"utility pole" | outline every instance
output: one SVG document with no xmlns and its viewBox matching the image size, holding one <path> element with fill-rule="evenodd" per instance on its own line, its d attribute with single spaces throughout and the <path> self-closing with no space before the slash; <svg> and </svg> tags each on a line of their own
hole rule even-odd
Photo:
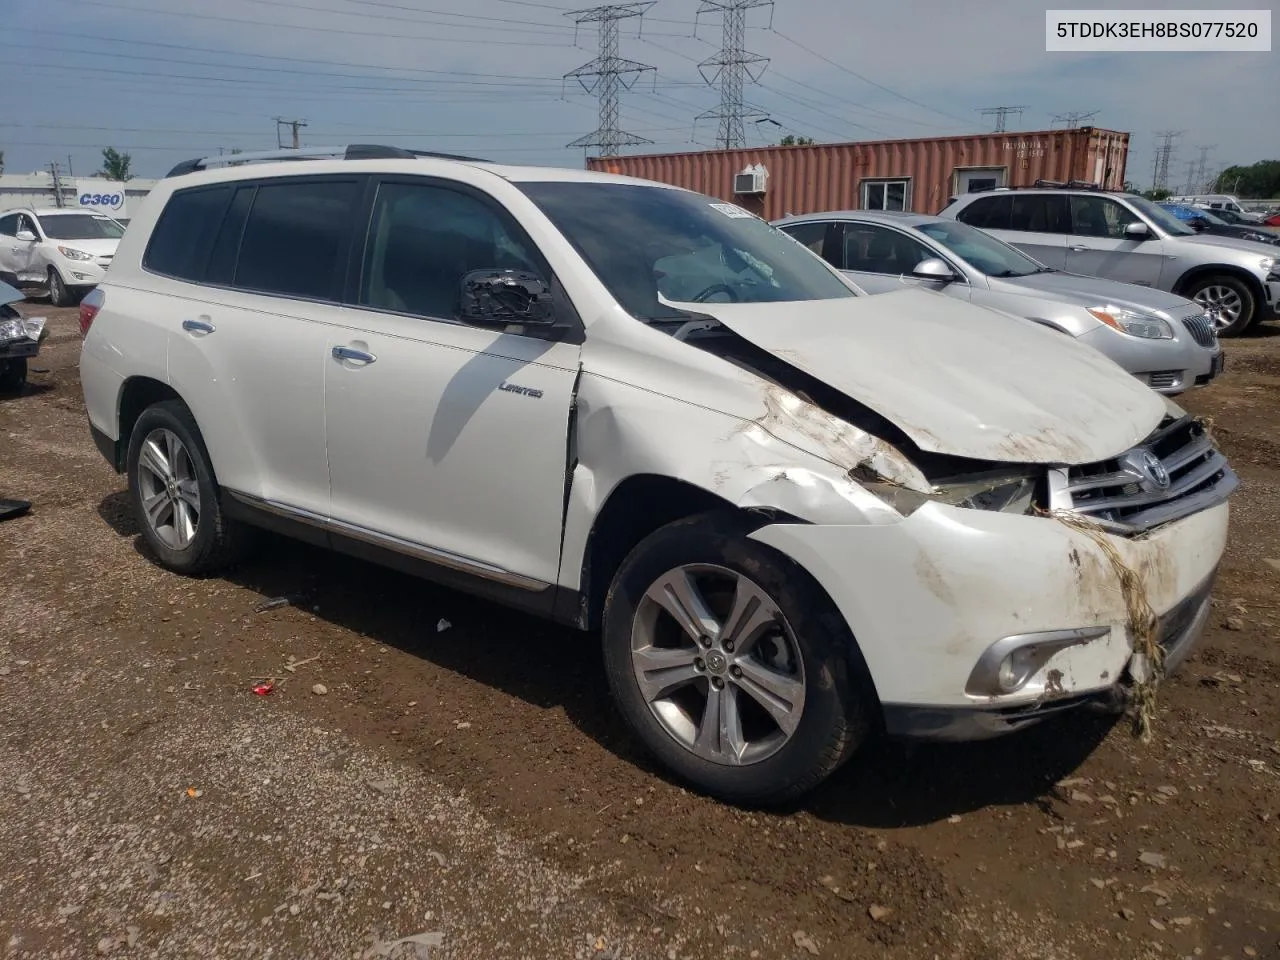
<svg viewBox="0 0 1280 960">
<path fill-rule="evenodd" d="M 61 208 L 65 205 L 62 190 L 62 183 L 58 163 L 54 161 L 50 163 L 50 169 L 52 177 L 55 200 L 56 207 Z"/>
<path fill-rule="evenodd" d="M 1090 120 L 1096 116 L 1098 112 L 1097 110 L 1088 112 L 1071 112 L 1055 115 L 1052 119 L 1051 126 L 1060 122 L 1064 124 L 1067 129 L 1074 129 L 1079 127 L 1082 123 Z"/>
<path fill-rule="evenodd" d="M 1208 154 L 1217 147 L 1214 145 L 1198 145 L 1197 148 L 1200 152 L 1198 167 L 1198 171 L 1196 180 L 1197 184 L 1196 191 L 1188 191 L 1190 192 L 1203 191 L 1208 192 L 1207 168 Z"/>
<path fill-rule="evenodd" d="M 613 4 L 567 12 L 565 16 L 572 17 L 578 26 L 587 23 L 597 23 L 599 53 L 595 59 L 565 74 L 563 79 L 575 78 L 586 93 L 598 95 L 598 129 L 569 143 L 567 147 L 598 148 L 601 157 L 617 156 L 622 146 L 652 143 L 647 139 L 621 130 L 619 126 L 619 100 L 621 91 L 632 87 L 643 74 L 657 69 L 653 66 L 619 57 L 619 21 L 641 17 L 653 4 L 654 0 L 641 2 Z"/>
<path fill-rule="evenodd" d="M 720 101 L 718 106 L 695 117 L 695 123 L 701 119 L 718 119 L 717 143 L 723 150 L 746 146 L 745 119 L 752 117 L 765 117 L 764 112 L 746 104 L 742 98 L 745 81 L 758 82 L 769 62 L 768 58 L 746 51 L 745 44 L 747 14 L 751 9 L 767 6 L 772 8 L 774 0 L 702 0 L 695 17 L 695 29 L 703 13 L 720 13 L 722 20 L 722 39 L 720 52 L 698 64 L 699 73 L 708 85 L 719 85 Z"/>
<path fill-rule="evenodd" d="M 275 118 L 276 126 L 278 148 L 283 149 L 284 145 L 280 135 L 282 126 L 291 128 L 292 136 L 292 149 L 300 149 L 300 138 L 299 133 L 300 129 L 308 125 L 305 120 L 284 120 L 278 117 Z"/>
<path fill-rule="evenodd" d="M 994 115 L 996 118 L 994 132 L 1001 133 L 1006 131 L 1006 118 L 1011 114 L 1018 114 L 1020 119 L 1023 110 L 1027 108 L 1024 104 L 1015 106 L 997 106 L 986 108 L 982 108 L 978 112 L 983 115 Z"/>
<path fill-rule="evenodd" d="M 74 179 L 74 174 L 72 162 L 72 158 L 70 154 L 68 154 L 68 176 Z"/>
<path fill-rule="evenodd" d="M 1175 139 L 1181 135 L 1182 131 L 1163 131 L 1156 134 L 1160 141 L 1157 148 L 1153 173 L 1153 190 L 1167 190 L 1169 163 L 1174 151 L 1173 144 Z"/>
</svg>

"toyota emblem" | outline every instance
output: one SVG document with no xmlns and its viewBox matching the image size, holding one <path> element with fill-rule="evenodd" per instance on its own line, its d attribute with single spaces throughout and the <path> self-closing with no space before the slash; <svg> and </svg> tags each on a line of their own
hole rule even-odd
<svg viewBox="0 0 1280 960">
<path fill-rule="evenodd" d="M 1140 456 L 1139 463 L 1141 469 L 1146 478 L 1159 489 L 1163 490 L 1169 488 L 1171 481 L 1167 469 L 1158 457 L 1149 450 L 1144 450 Z"/>
</svg>

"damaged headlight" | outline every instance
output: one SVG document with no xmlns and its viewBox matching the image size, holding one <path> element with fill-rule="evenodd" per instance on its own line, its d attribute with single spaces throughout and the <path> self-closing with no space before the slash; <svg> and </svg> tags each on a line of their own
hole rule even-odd
<svg viewBox="0 0 1280 960">
<path fill-rule="evenodd" d="M 19 317 L 0 321 L 0 343 L 22 339 L 39 340 L 44 327 L 44 322 L 43 318 L 24 319 Z"/>
<path fill-rule="evenodd" d="M 879 497 L 905 517 L 929 502 L 938 502 L 957 507 L 1020 514 L 1033 513 L 1038 475 L 1027 473 L 998 475 L 936 484 L 931 494 L 924 494 L 888 483 L 862 481 L 862 485 Z"/>
</svg>

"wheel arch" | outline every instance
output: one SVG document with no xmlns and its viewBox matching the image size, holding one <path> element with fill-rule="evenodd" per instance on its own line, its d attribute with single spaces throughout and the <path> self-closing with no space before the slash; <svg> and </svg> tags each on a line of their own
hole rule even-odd
<svg viewBox="0 0 1280 960">
<path fill-rule="evenodd" d="M 138 419 L 147 408 L 159 402 L 174 400 L 185 403 L 181 395 L 168 384 L 149 376 L 134 376 L 125 380 L 121 387 L 117 403 L 117 429 L 118 437 L 115 444 L 114 465 L 117 472 L 123 472 L 132 432 Z"/>
<path fill-rule="evenodd" d="M 1250 272 L 1243 268 L 1226 264 L 1213 264 L 1193 267 L 1180 276 L 1173 286 L 1172 292 L 1185 297 L 1192 285 L 1198 281 L 1214 276 L 1228 276 L 1241 281 L 1249 288 L 1254 298 L 1254 317 L 1249 321 L 1250 326 L 1262 316 L 1266 300 L 1262 283 Z"/>
</svg>

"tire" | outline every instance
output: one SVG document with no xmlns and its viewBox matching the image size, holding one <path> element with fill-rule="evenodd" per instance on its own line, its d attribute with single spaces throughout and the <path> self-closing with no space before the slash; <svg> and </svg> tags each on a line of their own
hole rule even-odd
<svg viewBox="0 0 1280 960">
<path fill-rule="evenodd" d="M 56 268 L 50 266 L 48 273 L 49 299 L 51 307 L 63 307 L 70 306 L 72 302 L 71 295 Z"/>
<path fill-rule="evenodd" d="M 624 718 L 646 747 L 680 778 L 709 795 L 734 804 L 775 806 L 807 792 L 836 770 L 866 738 L 878 706 L 871 678 L 851 633 L 829 599 L 803 569 L 777 551 L 747 538 L 745 529 L 731 516 L 704 515 L 667 525 L 643 540 L 622 563 L 607 594 L 603 626 L 604 661 L 612 694 Z M 770 624 L 751 641 L 752 630 L 742 633 L 737 645 L 724 644 L 724 638 L 696 640 L 655 597 L 654 588 L 687 574 L 715 617 L 715 633 L 737 597 L 755 596 L 764 615 L 747 619 Z M 739 718 L 738 739 L 719 737 L 713 748 L 698 743 L 698 732 L 719 729 L 704 723 L 712 693 Z M 784 694 L 774 704 L 793 707 L 772 716 L 750 686 L 759 677 Z M 663 664 L 662 681 L 636 664 Z"/>
<path fill-rule="evenodd" d="M 1260 316 L 1256 295 L 1246 282 L 1230 274 L 1219 274 L 1198 278 L 1186 287 L 1184 295 L 1208 309 L 1219 308 L 1223 309 L 1216 326 L 1219 337 L 1237 336 L 1248 330 Z"/>
<path fill-rule="evenodd" d="M 27 357 L 6 360 L 0 360 L 0 393 L 13 394 L 21 393 L 27 381 L 28 367 Z"/>
<path fill-rule="evenodd" d="M 252 543 L 253 530 L 226 517 L 222 511 L 218 487 L 207 452 L 194 419 L 185 404 L 171 399 L 146 408 L 136 422 L 130 436 L 127 458 L 128 492 L 145 540 L 162 566 L 185 575 L 205 575 L 224 570 L 243 558 Z M 149 517 L 147 505 L 155 507 Z"/>
</svg>

